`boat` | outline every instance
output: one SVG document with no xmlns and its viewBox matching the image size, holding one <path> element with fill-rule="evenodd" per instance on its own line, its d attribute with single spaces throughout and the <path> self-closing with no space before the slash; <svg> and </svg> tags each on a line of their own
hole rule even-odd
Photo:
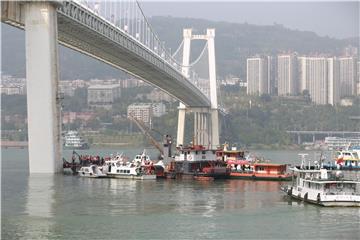
<svg viewBox="0 0 360 240">
<path fill-rule="evenodd" d="M 183 179 L 200 180 L 205 180 L 220 179 L 229 178 L 230 174 L 230 170 L 224 162 L 216 159 L 216 150 L 207 149 L 201 145 L 194 145 L 192 146 L 183 147 L 181 146 L 177 148 L 178 152 L 174 160 L 170 162 L 166 171 L 167 178 Z"/>
<path fill-rule="evenodd" d="M 350 147 L 348 148 L 342 149 L 335 151 L 334 157 L 334 161 L 333 162 L 329 162 L 325 164 L 324 165 L 325 168 L 330 169 L 351 170 L 360 170 L 360 148 L 358 147 Z"/>
<path fill-rule="evenodd" d="M 318 164 L 316 162 L 315 167 L 305 166 L 304 155 L 301 167 L 295 167 L 291 169 L 294 173 L 292 184 L 288 186 L 283 187 L 282 190 L 292 197 L 303 201 L 323 206 L 355 206 L 360 207 L 360 181 L 344 180 L 343 173 L 339 170 L 330 170 L 322 167 L 322 163 Z"/>
<path fill-rule="evenodd" d="M 281 181 L 290 181 L 292 178 L 292 174 L 287 171 L 287 164 L 264 163 L 249 163 L 251 164 L 238 165 L 231 169 L 230 179 L 241 179 L 258 180 Z"/>
<path fill-rule="evenodd" d="M 102 172 L 97 165 L 91 165 L 89 166 L 82 166 L 78 172 L 79 176 L 84 177 L 96 178 L 100 178 L 107 177 L 107 175 Z"/>
<path fill-rule="evenodd" d="M 150 160 L 150 156 L 146 154 L 145 148 L 144 151 L 141 153 L 143 154 L 139 154 L 134 157 L 133 162 L 140 164 L 143 167 L 148 168 L 150 167 L 154 172 L 154 173 L 157 177 L 158 178 L 166 178 L 165 173 L 165 166 L 163 161 L 161 160 L 158 161 L 154 163 L 154 161 Z"/>
<path fill-rule="evenodd" d="M 273 163 L 253 157 L 245 156 L 245 152 L 242 150 L 238 150 L 235 146 L 228 150 L 228 145 L 225 143 L 223 149 L 219 149 L 216 153 L 218 159 L 225 161 L 228 166 L 231 170 L 230 177 L 232 179 L 240 179 L 259 180 L 282 181 L 291 181 L 291 174 L 287 170 L 287 164 L 277 164 Z"/>
<path fill-rule="evenodd" d="M 122 154 L 112 158 L 109 160 L 105 161 L 105 163 L 102 167 L 102 172 L 105 173 L 109 177 L 128 179 L 141 180 L 154 180 L 156 179 L 156 175 L 154 169 L 151 165 L 147 166 L 142 166 L 140 162 L 133 161 L 131 162 L 123 161 Z"/>
<path fill-rule="evenodd" d="M 63 142 L 64 148 L 69 149 L 89 149 L 89 145 L 80 135 L 77 131 L 69 131 L 64 134 Z"/>
</svg>

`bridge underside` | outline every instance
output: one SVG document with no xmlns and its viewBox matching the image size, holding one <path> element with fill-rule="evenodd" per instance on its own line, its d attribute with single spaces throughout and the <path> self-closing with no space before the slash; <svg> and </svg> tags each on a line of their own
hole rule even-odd
<svg viewBox="0 0 360 240">
<path fill-rule="evenodd" d="M 88 11 L 80 5 L 70 1 L 64 1 L 57 14 L 58 32 L 58 39 L 61 44 L 127 72 L 161 89 L 177 99 L 189 107 L 210 107 L 210 102 L 208 98 L 179 72 L 173 68 L 160 57 L 126 34 L 104 20 L 100 17 Z M 1 20 L 6 23 L 22 29 L 24 29 L 24 14 L 23 5 L 18 2 L 13 2 L 6 1 L 1 2 L 2 12 Z"/>
<path fill-rule="evenodd" d="M 194 87 L 187 83 L 185 78 L 180 82 L 173 77 L 150 62 L 143 57 L 135 55 L 126 49 L 121 47 L 102 35 L 98 34 L 94 34 L 93 30 L 89 29 L 81 24 L 78 24 L 62 16 L 58 16 L 58 25 L 59 41 L 64 45 L 70 48 L 81 52 L 129 73 L 159 88 L 178 99 L 186 105 L 194 107 L 200 107 L 207 106 L 206 100 L 199 101 L 198 97 L 194 96 Z"/>
</svg>

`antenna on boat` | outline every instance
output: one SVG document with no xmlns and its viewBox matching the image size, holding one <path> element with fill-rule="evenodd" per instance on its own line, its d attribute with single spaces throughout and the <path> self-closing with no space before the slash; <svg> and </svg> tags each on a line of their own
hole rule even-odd
<svg viewBox="0 0 360 240">
<path fill-rule="evenodd" d="M 308 156 L 308 154 L 304 153 L 300 153 L 297 155 L 301 156 L 301 164 L 300 169 L 304 169 L 305 168 L 306 160 L 306 156 Z"/>
</svg>

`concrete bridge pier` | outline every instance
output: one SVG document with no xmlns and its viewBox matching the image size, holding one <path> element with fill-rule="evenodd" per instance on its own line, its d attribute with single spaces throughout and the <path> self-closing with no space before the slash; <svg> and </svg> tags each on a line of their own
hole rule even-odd
<svg viewBox="0 0 360 240">
<path fill-rule="evenodd" d="M 177 137 L 176 146 L 183 145 L 184 145 L 184 141 L 185 127 L 185 123 L 186 109 L 184 104 L 180 103 L 178 110 L 178 122 L 177 133 Z"/>
<path fill-rule="evenodd" d="M 27 90 L 28 135 L 29 137 L 29 169 L 30 173 L 55 173 L 60 171 L 62 166 L 61 157 L 61 138 L 60 107 L 59 100 L 57 96 L 58 90 L 58 77 L 59 79 L 58 66 L 57 21 L 57 14 L 56 9 L 59 4 L 54 1 L 30 1 L 24 3 L 25 19 L 26 68 Z"/>
<path fill-rule="evenodd" d="M 195 112 L 194 115 L 194 144 L 197 145 L 202 145 L 208 147 L 209 147 L 210 141 L 209 137 L 210 135 L 209 129 L 210 131 L 209 124 L 209 114 L 205 112 Z"/>
</svg>

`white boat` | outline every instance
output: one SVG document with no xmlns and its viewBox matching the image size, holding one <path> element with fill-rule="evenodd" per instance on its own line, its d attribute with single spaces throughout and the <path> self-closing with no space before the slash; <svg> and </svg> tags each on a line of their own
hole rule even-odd
<svg viewBox="0 0 360 240">
<path fill-rule="evenodd" d="M 68 131 L 64 136 L 64 140 L 63 138 L 64 143 L 64 147 L 70 149 L 88 149 L 89 147 L 88 143 L 85 142 L 85 141 L 80 135 L 77 131 Z"/>
<path fill-rule="evenodd" d="M 347 170 L 360 170 L 360 148 L 358 147 L 354 147 L 352 148 L 348 148 L 335 151 L 334 156 L 334 162 L 329 162 L 323 166 L 326 168 L 334 169 Z"/>
<path fill-rule="evenodd" d="M 102 172 L 97 165 L 92 165 L 88 166 L 82 166 L 78 172 L 79 176 L 83 177 L 98 178 L 107 177 L 107 175 Z"/>
<path fill-rule="evenodd" d="M 314 167 L 316 168 L 306 167 L 303 162 L 299 168 L 295 167 L 291 169 L 294 173 L 292 184 L 282 189 L 289 195 L 294 198 L 302 200 L 306 202 L 312 203 L 323 206 L 355 206 L 360 207 L 360 182 L 343 179 L 343 175 L 341 171 L 335 170 L 328 170 L 321 167 L 321 164 Z"/>
<path fill-rule="evenodd" d="M 102 171 L 109 177 L 121 178 L 125 179 L 146 180 L 155 180 L 156 176 L 154 172 L 154 168 L 151 166 L 143 166 L 142 167 L 141 162 L 129 162 L 123 161 L 122 156 L 121 154 L 120 156 L 116 156 L 110 160 L 109 161 L 105 161 L 105 163 L 102 167 Z"/>
</svg>

